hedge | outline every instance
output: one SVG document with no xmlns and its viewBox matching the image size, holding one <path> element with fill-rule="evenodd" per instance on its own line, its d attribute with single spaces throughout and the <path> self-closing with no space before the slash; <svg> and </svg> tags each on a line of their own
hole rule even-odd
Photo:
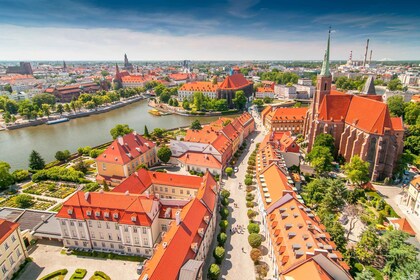
<svg viewBox="0 0 420 280">
<path fill-rule="evenodd" d="M 77 280 L 82 279 L 86 276 L 87 270 L 85 269 L 78 268 L 72 275 L 70 279 L 71 280 Z"/>
<path fill-rule="evenodd" d="M 35 175 L 32 176 L 32 181 L 35 182 L 39 182 L 45 180 L 64 181 L 68 181 L 78 183 L 85 183 L 85 182 L 89 183 L 90 181 L 86 180 L 83 173 L 79 171 L 74 170 L 73 168 L 69 168 L 59 167 L 56 166 L 51 168 L 46 170 L 46 169 L 38 171 Z"/>
<path fill-rule="evenodd" d="M 108 276 L 108 275 L 101 271 L 95 271 L 93 276 L 89 279 L 91 280 L 95 280 L 99 278 L 99 279 L 110 280 L 112 279 Z"/>
<path fill-rule="evenodd" d="M 66 275 L 68 272 L 68 270 L 66 269 L 60 269 L 62 270 L 58 270 L 48 274 L 43 277 L 42 277 L 38 280 L 47 280 L 52 279 L 58 276 L 62 275 Z"/>
</svg>

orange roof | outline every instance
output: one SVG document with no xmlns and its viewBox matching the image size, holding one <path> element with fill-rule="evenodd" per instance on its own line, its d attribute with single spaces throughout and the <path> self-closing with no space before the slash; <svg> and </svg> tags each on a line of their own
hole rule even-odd
<svg viewBox="0 0 420 280">
<path fill-rule="evenodd" d="M 152 223 L 152 214 L 151 214 L 153 207 L 158 207 L 159 202 L 152 196 L 148 197 L 144 195 L 132 194 L 127 194 L 115 192 L 93 192 L 93 193 L 78 191 L 62 204 L 63 206 L 56 216 L 59 218 L 86 220 L 100 220 L 116 222 L 123 224 L 131 224 L 145 226 L 150 226 Z M 133 216 L 137 218 L 134 221 L 132 218 Z"/>
<path fill-rule="evenodd" d="M 185 73 L 176 73 L 174 74 L 169 74 L 169 77 L 173 80 L 177 81 L 186 80 L 189 78 L 189 74 Z"/>
<path fill-rule="evenodd" d="M 191 142 L 204 143 L 209 144 L 213 142 L 217 137 L 218 135 L 216 131 L 210 126 L 205 126 L 200 130 L 198 130 L 188 129 L 185 138 L 184 136 L 184 141 Z"/>
<path fill-rule="evenodd" d="M 293 152 L 298 153 L 299 151 L 299 146 L 296 142 L 290 131 L 284 132 L 275 131 L 271 131 L 271 133 L 266 135 L 263 141 L 262 140 L 263 145 L 267 143 L 269 143 L 274 146 L 274 148 L 278 149 L 283 152 Z"/>
<path fill-rule="evenodd" d="M 272 120 L 270 121 L 279 121 L 298 120 L 304 120 L 306 113 L 309 109 L 305 107 L 299 108 L 285 108 L 279 107 L 272 111 L 272 112 L 268 113 L 267 118 Z"/>
<path fill-rule="evenodd" d="M 221 169 L 222 165 L 212 154 L 205 154 L 193 152 L 187 152 L 177 159 L 184 164 L 188 164 L 204 166 L 210 168 L 212 168 Z"/>
<path fill-rule="evenodd" d="M 352 95 L 333 95 L 325 95 L 320 105 L 319 112 L 319 119 L 323 120 L 334 121 L 340 121 L 345 119 L 351 101 Z"/>
<path fill-rule="evenodd" d="M 270 87 L 258 87 L 257 90 L 257 92 L 274 92 L 274 89 Z"/>
<path fill-rule="evenodd" d="M 127 191 L 130 193 L 139 194 L 143 193 L 153 184 L 157 184 L 161 185 L 181 187 L 185 188 L 198 189 L 203 181 L 202 177 L 196 176 L 191 176 L 168 173 L 148 171 L 144 169 L 139 169 L 138 171 L 132 174 L 125 180 L 121 184 L 114 188 L 112 192 L 124 193 Z"/>
<path fill-rule="evenodd" d="M 341 261 L 340 256 L 336 250 L 336 245 L 330 239 L 330 235 L 325 231 L 325 227 L 320 223 L 318 218 L 306 206 L 302 204 L 294 197 L 290 194 L 286 194 L 273 204 L 267 210 L 267 214 L 274 214 L 273 220 L 267 221 L 270 235 L 274 249 L 276 259 L 280 272 L 284 271 L 314 255 L 316 250 L 320 250 L 336 261 Z M 277 245 L 278 236 L 274 236 L 277 230 L 280 230 L 279 235 L 284 238 L 281 243 Z M 277 226 L 270 226 L 275 223 Z"/>
<path fill-rule="evenodd" d="M 262 199 L 264 203 L 266 209 L 274 203 L 284 196 L 284 194 L 288 192 L 295 195 L 291 186 L 288 184 L 286 176 L 278 167 L 278 166 L 273 163 L 263 170 L 262 172 L 258 173 L 257 179 L 258 185 L 260 192 L 263 197 Z M 267 203 L 267 199 L 264 195 L 269 194 L 269 198 L 271 199 L 271 202 Z M 264 192 L 264 188 L 268 189 Z"/>
<path fill-rule="evenodd" d="M 244 75 L 240 73 L 237 73 L 230 76 L 227 76 L 224 81 L 220 84 L 220 88 L 223 89 L 236 90 L 241 89 L 251 84 L 253 84 L 247 80 L 244 76 Z"/>
<path fill-rule="evenodd" d="M 139 75 L 126 75 L 128 76 L 124 76 L 121 78 L 123 83 L 142 83 L 151 80 L 151 78 L 147 76 Z"/>
<path fill-rule="evenodd" d="M 232 145 L 232 142 L 223 134 L 219 134 L 215 140 L 211 143 L 214 148 L 221 154 L 225 153 Z"/>
<path fill-rule="evenodd" d="M 248 126 L 248 125 L 253 123 L 254 120 L 251 114 L 247 112 L 244 112 L 244 113 L 240 115 L 237 119 L 241 124 L 244 127 Z"/>
<path fill-rule="evenodd" d="M 204 81 L 200 81 L 198 82 L 194 82 L 186 83 L 180 87 L 179 91 L 190 91 L 211 92 L 216 92 L 218 88 L 218 84 L 214 84 L 211 82 Z"/>
<path fill-rule="evenodd" d="M 403 231 L 407 233 L 412 236 L 415 236 L 416 234 L 416 233 L 413 229 L 410 224 L 407 220 L 406 218 L 401 218 L 399 219 L 391 220 L 389 221 L 393 224 L 397 224 L 398 225 L 396 229 Z"/>
<path fill-rule="evenodd" d="M 142 136 L 134 132 L 118 138 L 112 142 L 102 154 L 97 157 L 96 162 L 104 162 L 120 164 L 126 164 L 136 158 L 143 154 L 149 150 L 154 148 L 156 146 L 153 142 L 146 139 Z"/>
<path fill-rule="evenodd" d="M 0 245 L 20 226 L 16 223 L 14 223 L 6 220 L 0 219 Z"/>
<path fill-rule="evenodd" d="M 397 131 L 404 131 L 403 122 L 402 117 L 391 117 L 392 128 Z"/>
<path fill-rule="evenodd" d="M 420 102 L 420 95 L 413 95 L 411 99 L 412 102 Z"/>
</svg>

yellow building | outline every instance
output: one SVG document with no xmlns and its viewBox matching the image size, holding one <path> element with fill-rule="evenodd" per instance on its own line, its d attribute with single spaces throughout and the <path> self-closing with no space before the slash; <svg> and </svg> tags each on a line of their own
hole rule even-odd
<svg viewBox="0 0 420 280">
<path fill-rule="evenodd" d="M 133 132 L 122 137 L 118 137 L 103 153 L 96 158 L 97 168 L 97 181 L 101 183 L 104 181 L 112 185 L 117 185 L 136 171 L 139 165 L 153 166 L 158 161 L 156 149 L 156 145 L 135 132 Z"/>
</svg>

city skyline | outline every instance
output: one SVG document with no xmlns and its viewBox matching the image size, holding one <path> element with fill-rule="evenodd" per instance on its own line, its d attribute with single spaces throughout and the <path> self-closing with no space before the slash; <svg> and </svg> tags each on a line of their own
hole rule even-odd
<svg viewBox="0 0 420 280">
<path fill-rule="evenodd" d="M 0 0 L 3 8 L 0 12 L 0 28 L 4 31 L 0 36 L 2 43 L 0 60 L 120 60 L 123 53 L 127 53 L 131 61 L 142 60 L 316 60 L 322 59 L 328 27 L 332 26 L 332 39 L 331 60 L 347 59 L 351 50 L 355 60 L 363 59 L 366 40 L 370 38 L 370 47 L 373 51 L 373 60 L 410 60 L 419 58 L 420 18 L 416 4 L 394 6 L 378 1 L 369 2 L 353 1 L 352 5 L 337 3 L 332 6 L 319 1 L 292 3 L 273 3 L 255 0 L 239 1 L 234 0 L 205 2 L 177 1 L 176 4 L 159 1 L 152 3 L 138 3 L 134 1 L 126 1 L 124 5 L 110 1 L 62 1 L 52 3 L 40 0 L 28 1 Z"/>
</svg>

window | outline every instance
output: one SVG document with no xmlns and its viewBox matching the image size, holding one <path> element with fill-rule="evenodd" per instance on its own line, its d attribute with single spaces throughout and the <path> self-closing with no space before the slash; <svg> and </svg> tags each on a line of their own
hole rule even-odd
<svg viewBox="0 0 420 280">
<path fill-rule="evenodd" d="M 105 170 L 106 170 L 106 164 L 104 162 L 102 165 L 102 169 Z"/>
<path fill-rule="evenodd" d="M 167 225 L 166 224 L 162 224 L 162 231 L 166 232 L 167 230 Z"/>
<path fill-rule="evenodd" d="M 118 219 L 118 213 L 114 213 L 113 216 L 115 219 Z"/>
<path fill-rule="evenodd" d="M 118 224 L 115 224 L 115 229 L 118 230 L 119 228 Z"/>
<path fill-rule="evenodd" d="M 101 222 L 99 220 L 97 223 L 97 227 L 100 228 L 101 228 Z"/>
<path fill-rule="evenodd" d="M 88 209 L 86 213 L 89 217 L 91 215 L 91 211 L 89 210 Z"/>
<path fill-rule="evenodd" d="M 4 246 L 6 251 L 7 249 L 8 251 L 9 246 L 7 242 L 6 242 Z"/>
<path fill-rule="evenodd" d="M 81 237 L 82 238 L 84 239 L 85 237 L 85 235 L 83 231 L 81 233 L 80 231 Z"/>
<path fill-rule="evenodd" d="M 163 191 L 163 187 L 160 187 L 160 191 L 162 192 Z"/>
<path fill-rule="evenodd" d="M 77 237 L 76 231 L 74 230 L 72 230 L 72 237 L 75 238 Z"/>
<path fill-rule="evenodd" d="M 95 238 L 95 236 L 94 232 L 91 232 L 91 237 L 94 238 Z"/>
<path fill-rule="evenodd" d="M 82 222 L 78 222 L 78 226 L 81 227 L 83 226 Z"/>
<path fill-rule="evenodd" d="M 96 248 L 97 247 L 97 243 L 95 242 L 93 242 L 93 244 Z"/>
<path fill-rule="evenodd" d="M 12 254 L 9 258 L 10 265 L 13 266 L 14 262 L 14 260 Z"/>
<path fill-rule="evenodd" d="M 148 246 L 148 238 L 143 238 L 143 242 L 144 246 Z"/>
<path fill-rule="evenodd" d="M 99 217 L 100 216 L 100 212 L 98 211 L 96 211 L 95 214 L 96 217 Z"/>
<path fill-rule="evenodd" d="M 128 226 L 125 225 L 124 227 L 124 231 L 127 232 L 128 232 Z"/>
<path fill-rule="evenodd" d="M 89 227 L 92 227 L 92 221 L 90 219 L 88 222 Z"/>
<path fill-rule="evenodd" d="M 103 241 L 102 244 L 101 244 L 103 248 L 106 248 L 106 245 Z"/>
<path fill-rule="evenodd" d="M 109 216 L 109 212 L 104 212 L 104 217 L 108 218 Z"/>
<path fill-rule="evenodd" d="M 112 240 L 112 234 L 108 233 L 108 239 L 111 240 Z"/>
<path fill-rule="evenodd" d="M 18 248 L 16 253 L 18 257 L 21 255 L 21 252 L 19 248 Z"/>
<path fill-rule="evenodd" d="M 187 191 L 187 195 L 190 195 L 190 191 L 188 189 Z"/>
<path fill-rule="evenodd" d="M 132 253 L 131 252 L 131 248 L 129 247 L 127 248 L 128 252 Z"/>
<path fill-rule="evenodd" d="M 72 221 L 70 221 L 70 225 L 73 226 L 74 226 L 74 222 Z"/>
<path fill-rule="evenodd" d="M 147 228 L 145 227 L 143 227 L 143 234 L 147 234 Z"/>
<path fill-rule="evenodd" d="M 133 227 L 133 232 L 136 233 L 137 233 L 137 227 Z"/>
<path fill-rule="evenodd" d="M 109 223 L 107 221 L 106 223 L 106 228 L 109 229 L 110 229 Z"/>
<path fill-rule="evenodd" d="M 134 242 L 135 244 L 139 244 L 139 237 L 135 236 L 134 237 Z"/>
<path fill-rule="evenodd" d="M 78 241 L 75 241 L 75 245 L 78 246 L 79 246 Z"/>
<path fill-rule="evenodd" d="M 16 239 L 15 235 L 12 235 L 11 237 L 13 243 L 14 241 L 15 243 Z"/>
<path fill-rule="evenodd" d="M 64 230 L 64 236 L 68 236 L 68 232 L 66 228 Z"/>
<path fill-rule="evenodd" d="M 136 248 L 136 253 L 138 253 L 139 255 L 140 251 L 139 248 Z"/>
<path fill-rule="evenodd" d="M 126 236 L 126 243 L 131 243 L 130 237 L 128 236 Z"/>
<path fill-rule="evenodd" d="M 168 192 L 168 188 L 166 186 L 165 188 L 165 192 Z"/>
<path fill-rule="evenodd" d="M 175 193 L 175 188 L 172 188 L 172 193 Z"/>
<path fill-rule="evenodd" d="M 61 223 L 63 225 L 65 225 L 66 224 L 64 220 L 62 220 Z"/>
<path fill-rule="evenodd" d="M 110 246 L 113 250 L 114 248 L 114 244 L 112 243 L 111 242 Z"/>
<path fill-rule="evenodd" d="M 8 270 L 7 269 L 5 265 L 4 266 L 3 264 L 2 269 L 3 274 L 6 274 Z"/>
<path fill-rule="evenodd" d="M 88 242 L 83 242 L 83 247 L 88 247 Z"/>
<path fill-rule="evenodd" d="M 124 248 L 124 246 L 120 244 L 119 245 L 119 249 L 123 250 Z"/>
<path fill-rule="evenodd" d="M 100 232 L 99 235 L 100 235 L 100 239 L 104 239 L 104 236 L 102 232 Z"/>
</svg>

